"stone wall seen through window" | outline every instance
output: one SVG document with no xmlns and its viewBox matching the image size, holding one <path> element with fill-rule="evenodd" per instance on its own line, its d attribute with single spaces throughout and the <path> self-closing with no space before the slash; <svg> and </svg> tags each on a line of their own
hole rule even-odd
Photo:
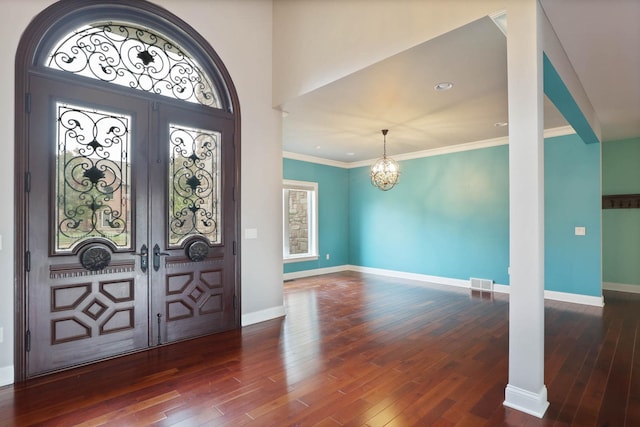
<svg viewBox="0 0 640 427">
<path fill-rule="evenodd" d="M 289 193 L 288 210 L 289 208 L 289 253 L 292 255 L 309 253 L 309 226 L 308 221 L 309 217 L 308 212 L 308 192 L 303 190 L 295 190 L 291 189 Z"/>
</svg>

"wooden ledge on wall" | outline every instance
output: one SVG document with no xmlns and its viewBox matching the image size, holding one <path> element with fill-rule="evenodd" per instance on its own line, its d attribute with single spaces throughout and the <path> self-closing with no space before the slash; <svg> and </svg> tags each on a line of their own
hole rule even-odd
<svg viewBox="0 0 640 427">
<path fill-rule="evenodd" d="M 621 195 L 602 195 L 602 209 L 619 209 L 640 208 L 640 194 L 625 194 Z"/>
</svg>

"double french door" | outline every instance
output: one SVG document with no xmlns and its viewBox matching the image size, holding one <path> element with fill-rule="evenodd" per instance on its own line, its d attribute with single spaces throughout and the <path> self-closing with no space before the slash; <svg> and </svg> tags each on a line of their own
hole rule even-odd
<svg viewBox="0 0 640 427">
<path fill-rule="evenodd" d="M 233 121 L 228 113 L 203 106 L 133 94 L 33 75 L 30 82 L 29 144 L 27 183 L 27 345 L 27 376 L 32 376 L 159 345 L 236 327 L 235 292 L 236 283 L 235 234 Z"/>
</svg>

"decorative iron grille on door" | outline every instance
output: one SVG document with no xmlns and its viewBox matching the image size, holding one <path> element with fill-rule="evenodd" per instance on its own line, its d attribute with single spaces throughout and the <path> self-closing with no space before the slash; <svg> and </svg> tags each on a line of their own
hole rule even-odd
<svg viewBox="0 0 640 427">
<path fill-rule="evenodd" d="M 122 23 L 92 23 L 78 29 L 64 37 L 51 53 L 46 66 L 80 75 L 178 99 L 217 108 L 221 107 L 220 98 L 211 81 L 194 59 L 175 44 L 163 36 L 149 30 Z"/>
</svg>

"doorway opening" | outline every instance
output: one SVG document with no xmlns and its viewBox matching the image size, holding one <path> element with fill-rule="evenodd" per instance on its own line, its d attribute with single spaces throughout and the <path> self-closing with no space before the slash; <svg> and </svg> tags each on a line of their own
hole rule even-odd
<svg viewBox="0 0 640 427">
<path fill-rule="evenodd" d="M 229 74 L 211 46 L 188 25 L 164 9 L 142 0 L 92 2 L 62 0 L 36 16 L 22 37 L 16 60 L 16 254 L 15 271 L 17 280 L 16 317 L 16 340 L 16 380 L 23 379 L 160 345 L 240 327 L 239 209 L 239 101 Z"/>
</svg>

